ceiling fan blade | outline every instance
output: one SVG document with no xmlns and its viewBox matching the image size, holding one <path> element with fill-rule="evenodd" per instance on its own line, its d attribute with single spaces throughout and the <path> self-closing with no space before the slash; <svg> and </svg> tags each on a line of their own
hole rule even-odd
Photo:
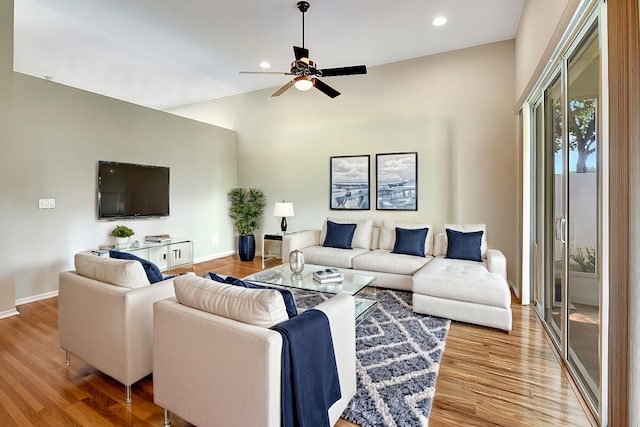
<svg viewBox="0 0 640 427">
<path fill-rule="evenodd" d="M 294 85 L 294 80 L 292 80 L 290 81 L 284 85 L 271 95 L 271 97 L 275 97 L 279 96 L 289 89 Z"/>
<path fill-rule="evenodd" d="M 295 46 L 293 46 L 294 53 L 296 60 L 300 60 L 303 58 L 309 58 L 309 51 L 308 49 Z"/>
<path fill-rule="evenodd" d="M 365 65 L 360 65 L 356 66 L 341 67 L 333 68 L 329 68 L 320 70 L 323 77 L 342 76 L 347 75 L 351 75 L 366 74 L 367 70 Z"/>
<path fill-rule="evenodd" d="M 268 74 L 287 75 L 291 75 L 291 73 L 289 72 L 283 72 L 259 71 L 241 71 L 238 73 L 243 74 Z"/>
<path fill-rule="evenodd" d="M 332 98 L 334 98 L 340 95 L 340 92 L 339 92 L 325 83 L 320 80 L 314 77 L 313 82 L 314 86 L 319 90 L 328 96 Z"/>
</svg>

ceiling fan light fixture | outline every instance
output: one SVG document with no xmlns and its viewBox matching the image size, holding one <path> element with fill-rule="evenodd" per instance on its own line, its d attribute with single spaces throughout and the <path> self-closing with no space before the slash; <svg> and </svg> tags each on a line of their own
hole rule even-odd
<svg viewBox="0 0 640 427">
<path fill-rule="evenodd" d="M 297 6 L 302 15 L 302 47 L 293 45 L 293 51 L 295 60 L 291 63 L 289 71 L 285 72 L 270 72 L 266 71 L 244 72 L 240 73 L 249 73 L 282 74 L 294 77 L 273 93 L 271 97 L 278 97 L 293 87 L 301 91 L 308 91 L 313 88 L 317 89 L 330 98 L 334 98 L 340 95 L 339 92 L 320 79 L 326 77 L 345 76 L 367 74 L 367 70 L 365 65 L 360 65 L 341 67 L 327 68 L 321 69 L 317 67 L 316 63 L 309 58 L 309 49 L 305 48 L 305 35 L 304 16 L 309 8 L 309 3 L 306 1 L 298 1 Z"/>
<path fill-rule="evenodd" d="M 313 83 L 311 79 L 310 80 L 308 76 L 299 76 L 294 79 L 294 84 L 295 88 L 301 91 L 306 91 L 310 90 L 313 86 Z"/>
</svg>

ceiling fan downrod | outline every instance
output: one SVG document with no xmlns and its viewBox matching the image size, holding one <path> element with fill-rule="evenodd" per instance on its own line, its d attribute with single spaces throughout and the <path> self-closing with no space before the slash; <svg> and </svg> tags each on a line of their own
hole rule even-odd
<svg viewBox="0 0 640 427">
<path fill-rule="evenodd" d="M 309 9 L 310 5 L 307 1 L 300 1 L 296 4 L 298 9 L 302 14 L 302 48 L 306 47 L 305 46 L 305 20 L 304 16 L 306 11 Z"/>
</svg>

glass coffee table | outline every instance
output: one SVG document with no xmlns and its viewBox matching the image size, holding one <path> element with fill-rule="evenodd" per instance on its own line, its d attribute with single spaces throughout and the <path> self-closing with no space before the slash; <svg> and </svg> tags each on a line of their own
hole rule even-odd
<svg viewBox="0 0 640 427">
<path fill-rule="evenodd" d="M 345 293 L 354 296 L 356 300 L 355 315 L 356 319 L 356 323 L 359 323 L 374 310 L 377 303 L 375 299 L 357 296 L 360 292 L 375 281 L 375 277 L 361 274 L 355 273 L 347 269 L 338 269 L 344 276 L 344 281 L 337 283 L 326 283 L 322 284 L 314 280 L 312 275 L 314 271 L 325 269 L 327 267 L 310 264 L 305 264 L 304 269 L 300 274 L 293 274 L 288 264 L 284 264 L 253 274 L 243 279 L 260 284 L 272 285 L 328 294 L 336 294 Z"/>
</svg>

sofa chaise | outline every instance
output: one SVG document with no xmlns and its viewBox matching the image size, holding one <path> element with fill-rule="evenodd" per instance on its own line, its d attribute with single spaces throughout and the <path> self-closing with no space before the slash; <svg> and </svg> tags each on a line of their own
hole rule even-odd
<svg viewBox="0 0 640 427">
<path fill-rule="evenodd" d="M 500 250 L 487 248 L 486 224 L 444 224 L 444 233 L 435 233 L 430 222 L 407 223 L 384 220 L 376 227 L 370 219 L 357 220 L 330 218 L 324 221 L 323 230 L 307 230 L 285 236 L 283 240 L 283 254 L 286 260 L 292 250 L 301 250 L 307 263 L 352 270 L 364 274 L 373 275 L 376 279 L 373 286 L 409 291 L 413 292 L 413 311 L 510 331 L 512 326 L 511 296 L 506 273 L 506 259 Z M 349 248 L 341 246 L 344 242 L 333 242 L 336 229 L 346 234 L 346 224 L 353 227 Z M 469 248 L 470 242 L 475 242 L 475 247 Z M 421 240 L 415 245 L 418 234 Z M 453 242 L 449 246 L 449 234 Z"/>
</svg>

